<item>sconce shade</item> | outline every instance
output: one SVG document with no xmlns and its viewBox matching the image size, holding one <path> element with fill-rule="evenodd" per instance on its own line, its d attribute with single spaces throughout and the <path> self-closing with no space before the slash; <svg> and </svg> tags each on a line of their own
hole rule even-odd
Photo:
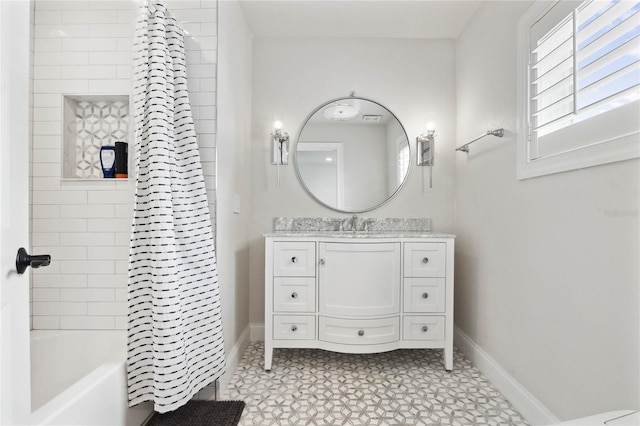
<svg viewBox="0 0 640 426">
<path fill-rule="evenodd" d="M 425 134 L 421 134 L 416 138 L 417 146 L 417 166 L 433 166 L 434 156 L 435 129 L 434 123 L 430 122 L 426 124 L 426 130 Z"/>
<path fill-rule="evenodd" d="M 289 136 L 286 132 L 282 131 L 282 122 L 276 121 L 274 124 L 274 131 L 271 135 L 272 141 L 272 164 L 277 165 L 283 164 L 284 165 L 288 164 L 289 148 Z"/>
<path fill-rule="evenodd" d="M 433 178 L 434 152 L 435 132 L 433 123 L 428 123 L 426 127 L 426 134 L 421 134 L 416 138 L 417 150 L 417 166 L 429 166 L 429 188 L 432 188 Z"/>
</svg>

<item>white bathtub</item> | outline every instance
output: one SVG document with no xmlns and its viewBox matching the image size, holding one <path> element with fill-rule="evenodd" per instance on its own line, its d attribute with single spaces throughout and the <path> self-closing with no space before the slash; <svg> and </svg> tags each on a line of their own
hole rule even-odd
<svg viewBox="0 0 640 426">
<path fill-rule="evenodd" d="M 144 403 L 130 409 L 127 403 L 126 380 L 126 331 L 94 331 L 31 331 L 31 377 L 32 399 L 32 425 L 107 425 L 140 426 L 152 411 L 152 403 Z"/>
</svg>

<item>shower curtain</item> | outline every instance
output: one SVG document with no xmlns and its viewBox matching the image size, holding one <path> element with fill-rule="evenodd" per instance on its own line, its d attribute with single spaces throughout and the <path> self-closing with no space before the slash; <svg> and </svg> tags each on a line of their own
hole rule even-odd
<svg viewBox="0 0 640 426">
<path fill-rule="evenodd" d="M 225 366 L 218 281 L 211 220 L 187 89 L 183 30 L 169 13 L 161 0 L 148 0 L 139 11 L 134 44 L 134 85 L 136 188 L 128 276 L 128 388 L 130 405 L 152 400 L 156 411 L 163 413 L 181 407 L 197 392 L 220 376 Z"/>
</svg>

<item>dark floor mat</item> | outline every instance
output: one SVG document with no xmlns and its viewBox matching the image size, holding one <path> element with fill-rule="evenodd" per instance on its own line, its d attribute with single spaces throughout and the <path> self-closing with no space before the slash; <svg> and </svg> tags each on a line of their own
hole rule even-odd
<svg viewBox="0 0 640 426">
<path fill-rule="evenodd" d="M 246 403 L 242 401 L 190 401 L 185 405 L 173 411 L 162 414 L 155 412 L 145 426 L 237 426 Z"/>
</svg>

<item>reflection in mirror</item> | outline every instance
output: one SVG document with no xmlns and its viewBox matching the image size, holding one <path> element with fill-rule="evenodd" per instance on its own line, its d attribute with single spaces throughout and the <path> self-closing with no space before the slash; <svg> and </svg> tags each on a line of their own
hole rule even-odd
<svg viewBox="0 0 640 426">
<path fill-rule="evenodd" d="M 322 204 L 340 207 L 344 207 L 344 164 L 343 143 L 338 143 L 327 142 L 325 143 L 303 143 L 298 146 L 297 155 L 298 166 L 303 179 L 307 184 L 307 188 Z"/>
<path fill-rule="evenodd" d="M 347 212 L 361 212 L 374 209 L 389 200 L 400 188 L 407 177 L 410 160 L 409 142 L 405 131 L 398 119 L 387 109 L 378 103 L 365 99 L 354 97 L 335 100 L 321 106 L 312 113 L 304 125 L 298 138 L 296 149 L 296 165 L 301 182 L 307 191 L 317 200 L 331 209 Z"/>
</svg>

